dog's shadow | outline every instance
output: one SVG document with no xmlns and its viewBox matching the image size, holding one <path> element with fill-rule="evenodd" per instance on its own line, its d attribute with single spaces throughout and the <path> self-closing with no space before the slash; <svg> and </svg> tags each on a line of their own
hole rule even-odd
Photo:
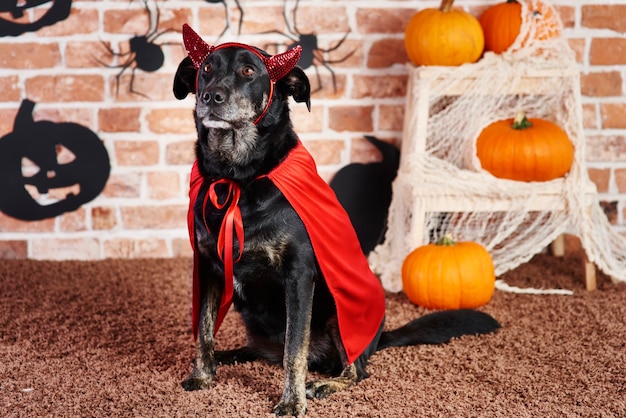
<svg viewBox="0 0 626 418">
<path fill-rule="evenodd" d="M 335 192 L 340 203 L 346 210 L 351 220 L 360 242 L 363 251 L 366 255 L 378 244 L 382 241 L 386 228 L 387 215 L 392 195 L 392 183 L 396 176 L 400 159 L 400 152 L 396 147 L 373 136 L 364 136 L 382 155 L 381 161 L 367 164 L 359 163 L 350 164 L 339 170 L 330 182 L 330 186 Z"/>
</svg>

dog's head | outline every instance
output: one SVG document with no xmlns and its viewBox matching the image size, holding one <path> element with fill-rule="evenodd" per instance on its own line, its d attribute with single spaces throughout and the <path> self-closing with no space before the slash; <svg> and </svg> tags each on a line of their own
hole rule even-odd
<svg viewBox="0 0 626 418">
<path fill-rule="evenodd" d="M 291 50 L 279 55 L 271 56 L 256 48 L 244 44 L 230 43 L 214 46 L 207 44 L 186 24 L 183 28 L 183 36 L 189 56 L 180 63 L 174 81 L 174 94 L 179 99 L 183 99 L 190 93 L 196 94 L 195 120 L 198 133 L 197 155 L 204 161 L 207 174 L 217 176 L 240 177 L 234 172 L 243 169 L 247 172 L 259 166 L 267 156 L 275 142 L 292 127 L 289 121 L 288 96 L 293 97 L 296 102 L 305 102 L 310 109 L 310 84 L 305 74 L 296 64 L 300 55 L 300 49 Z"/>
</svg>

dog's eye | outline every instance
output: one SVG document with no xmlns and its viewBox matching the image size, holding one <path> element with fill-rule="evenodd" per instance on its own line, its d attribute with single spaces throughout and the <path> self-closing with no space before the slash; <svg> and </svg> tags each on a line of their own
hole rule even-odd
<svg viewBox="0 0 626 418">
<path fill-rule="evenodd" d="M 205 64 L 203 68 L 203 71 L 207 73 L 213 72 L 212 71 L 213 69 L 212 64 Z"/>
<path fill-rule="evenodd" d="M 245 66 L 242 70 L 242 74 L 247 77 L 249 77 L 255 74 L 255 71 L 253 67 L 249 66 Z"/>
</svg>

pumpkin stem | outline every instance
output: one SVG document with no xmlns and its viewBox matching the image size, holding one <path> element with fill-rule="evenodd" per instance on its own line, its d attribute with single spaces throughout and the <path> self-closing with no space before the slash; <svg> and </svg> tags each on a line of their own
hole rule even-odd
<svg viewBox="0 0 626 418">
<path fill-rule="evenodd" d="M 528 120 L 524 112 L 522 111 L 521 111 L 516 114 L 512 127 L 513 129 L 522 130 L 532 127 L 532 123 Z"/>
<path fill-rule="evenodd" d="M 440 6 L 439 9 L 442 12 L 449 12 L 452 8 L 454 1 L 455 0 L 441 0 Z"/>
<path fill-rule="evenodd" d="M 516 0 L 507 0 L 506 3 L 518 3 L 518 1 Z"/>
<path fill-rule="evenodd" d="M 456 245 L 456 241 L 453 238 L 451 234 L 445 234 L 444 236 L 440 237 L 438 241 L 436 241 L 436 245 L 445 246 L 452 246 Z"/>
</svg>

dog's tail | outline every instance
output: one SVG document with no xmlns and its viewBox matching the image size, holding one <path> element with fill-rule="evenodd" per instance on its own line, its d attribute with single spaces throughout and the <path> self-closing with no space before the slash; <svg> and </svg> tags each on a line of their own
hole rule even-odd
<svg viewBox="0 0 626 418">
<path fill-rule="evenodd" d="M 465 335 L 474 335 L 491 333 L 501 327 L 497 320 L 485 313 L 470 309 L 460 309 L 434 312 L 416 319 L 395 330 L 382 332 L 376 351 L 389 347 L 394 347 L 425 344 L 445 344 L 453 338 Z"/>
</svg>

